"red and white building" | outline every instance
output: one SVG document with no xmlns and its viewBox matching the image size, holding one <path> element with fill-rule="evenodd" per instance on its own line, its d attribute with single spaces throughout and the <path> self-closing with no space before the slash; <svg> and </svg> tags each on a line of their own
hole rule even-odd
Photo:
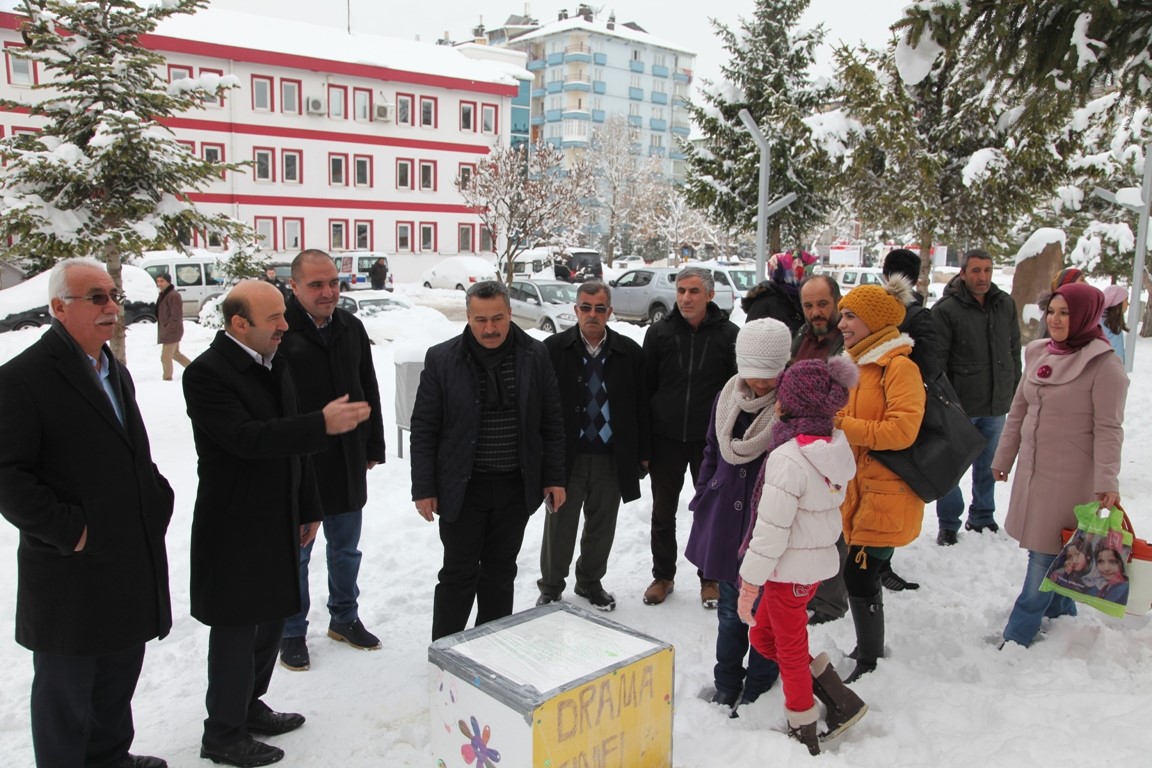
<svg viewBox="0 0 1152 768">
<path fill-rule="evenodd" d="M 252 161 L 246 172 L 231 172 L 192 198 L 206 210 L 224 212 L 252 226 L 263 236 L 265 251 L 290 255 L 306 247 L 331 251 L 366 250 L 434 256 L 493 251 L 491 238 L 454 188 L 455 178 L 471 172 L 492 147 L 509 145 L 511 104 L 524 82 L 531 82 L 524 54 L 478 46 L 450 47 L 364 35 L 259 16 L 208 9 L 195 15 L 170 18 L 143 42 L 166 57 L 165 79 L 234 75 L 241 85 L 205 109 L 192 111 L 167 122 L 179 139 L 198 155 L 231 162 Z M 44 76 L 36 64 L 20 59 L 19 15 L 0 10 L 0 35 L 5 49 L 5 73 L 0 92 L 13 101 L 29 103 L 47 95 L 29 88 Z M 23 112 L 0 113 L 1 135 L 37 128 L 37 121 Z M 196 242 L 195 247 L 222 248 L 224 244 Z"/>
</svg>

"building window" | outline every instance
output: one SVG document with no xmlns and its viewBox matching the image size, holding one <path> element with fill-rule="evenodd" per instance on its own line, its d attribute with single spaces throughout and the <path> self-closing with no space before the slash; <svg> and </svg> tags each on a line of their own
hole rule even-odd
<svg viewBox="0 0 1152 768">
<path fill-rule="evenodd" d="M 472 102 L 461 102 L 460 107 L 460 130 L 472 132 L 476 131 L 476 122 L 475 117 L 476 105 Z"/>
<path fill-rule="evenodd" d="M 428 191 L 436 191 L 436 161 L 421 161 L 419 165 L 420 179 L 420 189 Z"/>
<path fill-rule="evenodd" d="M 373 225 L 371 221 L 354 221 L 354 232 L 355 240 L 354 247 L 359 250 L 372 250 L 372 235 Z"/>
<path fill-rule="evenodd" d="M 414 96 L 407 94 L 398 94 L 396 96 L 396 124 L 413 126 L 413 104 Z"/>
<path fill-rule="evenodd" d="M 650 146 L 654 148 L 659 148 L 663 147 L 663 135 L 654 133 L 650 138 Z"/>
<path fill-rule="evenodd" d="M 659 79 L 657 79 L 652 82 L 653 87 L 653 91 L 657 93 L 666 93 L 666 81 Z"/>
<path fill-rule="evenodd" d="M 254 75 L 252 78 L 252 109 L 256 111 L 272 112 L 274 108 L 273 99 L 273 79 L 269 77 L 259 76 Z"/>
<path fill-rule="evenodd" d="M 196 155 L 195 142 L 191 141 L 179 140 L 176 142 L 186 149 L 191 156 L 195 157 Z"/>
<path fill-rule="evenodd" d="M 287 251 L 296 251 L 302 249 L 304 220 L 301 218 L 283 218 L 283 248 Z"/>
<path fill-rule="evenodd" d="M 487 252 L 491 252 L 495 250 L 494 239 L 491 230 L 486 227 L 481 227 L 480 234 L 480 245 L 481 251 Z"/>
<path fill-rule="evenodd" d="M 215 250 L 223 249 L 226 245 L 227 241 L 217 232 L 208 233 L 204 239 L 208 248 Z"/>
<path fill-rule="evenodd" d="M 330 233 L 329 238 L 329 250 L 334 251 L 347 249 L 347 220 L 329 220 L 329 229 Z"/>
<path fill-rule="evenodd" d="M 369 121 L 371 118 L 372 106 L 372 94 L 370 90 L 366 89 L 356 88 L 353 92 L 353 119 L 359 121 Z"/>
<path fill-rule="evenodd" d="M 458 177 L 461 188 L 467 187 L 470 184 L 471 180 L 475 173 L 476 166 L 473 164 L 460 163 L 458 170 Z"/>
<path fill-rule="evenodd" d="M 550 99 L 550 109 L 554 111 L 562 108 L 563 104 L 562 97 L 558 96 L 552 96 Z"/>
<path fill-rule="evenodd" d="M 281 180 L 285 183 L 302 183 L 302 150 L 281 150 L 282 164 L 282 169 Z"/>
<path fill-rule="evenodd" d="M 354 169 L 354 175 L 353 180 L 355 186 L 366 187 L 371 187 L 373 183 L 372 160 L 371 156 L 357 155 L 353 157 Z"/>
<path fill-rule="evenodd" d="M 630 87 L 634 89 L 641 89 L 641 79 L 639 75 L 632 75 L 630 78 Z"/>
<path fill-rule="evenodd" d="M 483 104 L 481 112 L 481 132 L 487 134 L 493 134 L 498 131 L 497 116 L 498 114 L 496 105 L 488 104 Z"/>
<path fill-rule="evenodd" d="M 199 73 L 203 83 L 205 76 L 214 76 L 217 78 L 216 83 L 219 84 L 219 79 L 224 77 L 223 70 L 201 67 Z M 219 107 L 224 107 L 225 103 L 224 91 L 222 89 L 216 99 L 207 99 L 204 106 Z M 213 90 L 211 87 L 209 90 Z"/>
<path fill-rule="evenodd" d="M 474 253 L 474 225 L 470 224 L 458 224 L 458 251 L 461 253 Z"/>
<path fill-rule="evenodd" d="M 412 228 L 413 226 L 411 222 L 398 222 L 396 226 L 396 250 L 399 252 L 412 252 Z"/>
<path fill-rule="evenodd" d="M 347 88 L 343 86 L 338 86 L 328 85 L 328 117 L 335 119 L 345 119 L 347 115 Z"/>
<path fill-rule="evenodd" d="M 191 79 L 193 76 L 193 68 L 180 65 L 168 65 L 168 83 L 183 79 Z M 13 55 L 11 47 L 7 47 L 6 51 L 8 54 L 10 62 L 20 57 Z M 30 83 L 23 83 L 13 82 L 11 76 L 11 64 L 10 67 L 10 81 L 13 84 L 32 84 Z"/>
<path fill-rule="evenodd" d="M 436 224 L 432 223 L 420 223 L 420 250 L 423 252 L 435 252 L 437 249 L 436 236 Z"/>
<path fill-rule="evenodd" d="M 347 155 L 330 153 L 329 156 L 329 184 L 343 186 L 347 185 L 347 165 L 348 159 Z"/>
<path fill-rule="evenodd" d="M 666 57 L 664 53 L 654 53 L 653 58 L 653 64 L 656 66 L 666 66 Z"/>
<path fill-rule="evenodd" d="M 421 127 L 437 128 L 437 100 L 432 97 L 420 97 L 420 123 Z"/>
<path fill-rule="evenodd" d="M 204 161 L 214 163 L 225 163 L 224 144 L 208 143 L 201 143 L 201 157 Z M 225 171 L 222 170 L 220 174 L 221 178 L 225 178 Z"/>
<path fill-rule="evenodd" d="M 629 115 L 631 116 L 638 117 L 640 114 L 640 105 L 636 103 L 629 103 Z"/>
<path fill-rule="evenodd" d="M 254 148 L 254 155 L 253 176 L 256 181 L 275 181 L 274 166 L 274 149 L 270 148 Z"/>
<path fill-rule="evenodd" d="M 257 240 L 261 248 L 267 250 L 276 250 L 276 240 L 275 236 L 276 224 L 276 219 L 273 217 L 254 217 L 254 228 L 257 235 Z"/>
<path fill-rule="evenodd" d="M 398 159 L 396 165 L 396 185 L 398 189 L 413 189 L 413 181 L 412 177 L 413 167 L 413 160 Z"/>
<path fill-rule="evenodd" d="M 300 81 L 294 80 L 282 79 L 280 88 L 281 108 L 282 113 L 299 115 L 301 112 L 301 104 L 300 95 L 301 85 Z"/>
</svg>

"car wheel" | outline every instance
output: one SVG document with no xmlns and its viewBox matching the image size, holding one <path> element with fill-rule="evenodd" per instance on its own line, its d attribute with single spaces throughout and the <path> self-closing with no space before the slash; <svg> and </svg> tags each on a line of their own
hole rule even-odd
<svg viewBox="0 0 1152 768">
<path fill-rule="evenodd" d="M 21 321 L 13 325 L 13 330 L 22 330 L 32 328 L 40 327 L 40 323 L 32 320 L 24 320 L 26 321 Z"/>
<path fill-rule="evenodd" d="M 652 323 L 658 322 L 664 319 L 667 315 L 667 310 L 662 304 L 655 304 L 650 309 L 649 314 L 649 318 Z"/>
<path fill-rule="evenodd" d="M 346 282 L 341 284 L 340 289 L 342 293 L 346 293 L 351 291 L 351 285 Z"/>
<path fill-rule="evenodd" d="M 132 322 L 132 324 L 154 324 L 157 322 L 157 318 L 155 316 L 148 314 L 144 314 L 136 317 Z"/>
<path fill-rule="evenodd" d="M 556 332 L 556 328 L 552 320 L 548 318 L 541 320 L 540 329 L 545 332 L 551 334 Z"/>
<path fill-rule="evenodd" d="M 432 286 L 429 281 L 425 281 L 422 285 L 426 288 L 431 290 Z"/>
<path fill-rule="evenodd" d="M 457 284 L 455 289 L 462 292 L 466 290 L 465 289 L 463 285 L 461 284 Z"/>
</svg>

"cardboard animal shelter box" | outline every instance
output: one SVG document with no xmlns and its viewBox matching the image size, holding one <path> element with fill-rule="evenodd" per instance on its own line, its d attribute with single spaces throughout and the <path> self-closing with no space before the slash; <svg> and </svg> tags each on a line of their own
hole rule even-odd
<svg viewBox="0 0 1152 768">
<path fill-rule="evenodd" d="M 669 768 L 672 764 L 674 653 L 673 646 L 566 603 L 557 601 L 435 641 L 429 648 L 429 683 L 432 750 L 436 768 Z"/>
</svg>

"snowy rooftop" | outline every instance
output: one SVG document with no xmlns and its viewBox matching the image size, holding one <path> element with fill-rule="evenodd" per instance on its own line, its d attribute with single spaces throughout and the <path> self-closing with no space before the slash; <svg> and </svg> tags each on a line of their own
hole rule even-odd
<svg viewBox="0 0 1152 768">
<path fill-rule="evenodd" d="M 556 34 L 572 31 L 596 33 L 693 55 L 696 53 L 681 46 L 643 32 L 631 28 L 617 22 L 614 29 L 609 29 L 606 22 L 596 19 L 589 21 L 580 16 L 573 16 L 565 20 L 559 20 L 545 23 L 535 31 L 515 38 L 512 42 L 516 43 L 544 39 Z"/>
</svg>

